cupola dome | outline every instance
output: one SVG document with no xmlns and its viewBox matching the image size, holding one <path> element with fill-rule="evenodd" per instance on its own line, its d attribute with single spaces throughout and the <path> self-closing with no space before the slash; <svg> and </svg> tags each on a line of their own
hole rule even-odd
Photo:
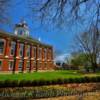
<svg viewBox="0 0 100 100">
<path fill-rule="evenodd" d="M 16 35 L 28 37 L 29 35 L 29 31 L 27 23 L 24 21 L 21 22 L 15 25 L 15 30 L 14 34 Z"/>
</svg>

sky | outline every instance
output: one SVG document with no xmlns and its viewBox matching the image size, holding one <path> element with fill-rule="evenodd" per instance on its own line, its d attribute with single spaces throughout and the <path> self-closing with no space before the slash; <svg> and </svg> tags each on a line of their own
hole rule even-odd
<svg viewBox="0 0 100 100">
<path fill-rule="evenodd" d="M 74 24 L 74 27 L 73 28 L 67 27 L 67 26 L 66 24 L 66 28 L 58 29 L 57 27 L 57 30 L 55 26 L 55 28 L 50 30 L 50 28 L 48 31 L 48 26 L 40 26 L 39 22 L 31 19 L 32 18 L 26 17 L 29 15 L 27 15 L 29 11 L 29 10 L 25 8 L 27 8 L 25 3 L 21 2 L 19 1 L 21 0 L 13 0 L 13 1 L 15 4 L 18 3 L 17 7 L 16 5 L 13 5 L 13 9 L 11 9 L 10 13 L 11 14 L 7 15 L 11 17 L 11 21 L 10 25 L 2 24 L 0 24 L 0 29 L 4 30 L 5 31 L 13 33 L 14 31 L 14 26 L 15 24 L 20 22 L 21 20 L 25 20 L 27 23 L 29 27 L 30 35 L 31 36 L 34 38 L 42 40 L 41 41 L 41 42 L 52 45 L 54 49 L 54 52 L 56 56 L 55 59 L 60 60 L 64 61 L 63 60 L 67 57 L 65 56 L 69 56 L 71 52 L 71 48 L 72 50 L 71 46 L 74 42 L 74 38 L 75 34 L 81 30 L 81 28 L 77 28 Z"/>
</svg>

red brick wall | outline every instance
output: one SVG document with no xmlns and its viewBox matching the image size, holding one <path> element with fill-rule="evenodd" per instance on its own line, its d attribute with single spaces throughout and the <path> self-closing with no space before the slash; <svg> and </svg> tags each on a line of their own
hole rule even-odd
<svg viewBox="0 0 100 100">
<path fill-rule="evenodd" d="M 11 40 L 13 39 L 7 38 L 2 38 L 5 39 L 5 43 L 4 54 L 2 55 L 0 55 L 0 60 L 4 61 L 3 62 L 2 71 L 9 71 L 9 60 L 15 60 L 15 71 L 18 71 L 19 61 L 22 60 L 23 60 L 23 66 L 22 71 L 26 71 L 26 65 L 27 61 L 31 60 L 30 61 L 30 68 L 31 66 L 30 70 L 32 71 L 36 69 L 36 66 L 37 65 L 39 71 L 39 69 L 42 70 L 51 69 L 55 68 L 53 66 L 53 49 L 51 48 L 46 47 L 47 51 L 47 58 L 45 61 L 44 54 L 45 56 L 44 52 L 45 53 L 44 51 L 45 47 L 37 45 L 34 45 L 30 44 L 31 48 L 31 53 L 30 51 L 31 56 L 29 59 L 26 54 L 27 49 L 27 45 L 30 45 L 26 43 L 28 42 L 23 42 L 24 44 L 24 50 L 23 54 L 24 52 L 24 57 L 22 58 L 19 57 L 19 53 L 20 47 L 19 45 L 21 41 Z M 11 56 L 10 54 L 11 44 L 10 46 L 11 41 L 15 41 L 16 43 L 16 49 L 15 56 Z M 38 48 L 35 49 L 37 50 L 36 54 L 37 56 L 35 60 L 34 58 L 34 46 Z M 39 59 L 39 53 L 38 51 L 40 47 L 41 49 L 41 56 L 40 58 L 42 59 Z M 35 65 L 34 62 L 34 60 L 37 64 Z"/>
</svg>

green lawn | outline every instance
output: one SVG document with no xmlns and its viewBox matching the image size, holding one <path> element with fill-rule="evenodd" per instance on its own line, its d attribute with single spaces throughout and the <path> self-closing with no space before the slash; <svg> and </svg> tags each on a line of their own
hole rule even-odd
<svg viewBox="0 0 100 100">
<path fill-rule="evenodd" d="M 62 70 L 58 71 L 46 72 L 39 72 L 27 73 L 21 74 L 23 73 L 15 74 L 0 74 L 0 80 L 38 80 L 42 79 L 47 80 L 51 80 L 61 78 L 74 78 L 88 76 L 95 76 L 99 75 L 100 77 L 100 73 L 92 74 L 85 74 L 79 73 L 76 71 L 60 71 Z"/>
</svg>

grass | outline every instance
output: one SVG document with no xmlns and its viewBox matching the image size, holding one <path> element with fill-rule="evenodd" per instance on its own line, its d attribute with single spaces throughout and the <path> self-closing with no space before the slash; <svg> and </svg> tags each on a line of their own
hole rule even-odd
<svg viewBox="0 0 100 100">
<path fill-rule="evenodd" d="M 38 80 L 42 79 L 47 80 L 54 80 L 60 78 L 75 78 L 87 76 L 91 77 L 92 76 L 100 76 L 100 73 L 90 74 L 84 74 L 80 73 L 77 71 L 72 71 L 74 70 L 69 71 L 65 71 L 61 70 L 59 71 L 45 72 L 40 72 L 26 73 L 22 74 L 24 73 L 14 74 L 0 74 L 0 79 L 1 81 L 6 80 Z"/>
</svg>

